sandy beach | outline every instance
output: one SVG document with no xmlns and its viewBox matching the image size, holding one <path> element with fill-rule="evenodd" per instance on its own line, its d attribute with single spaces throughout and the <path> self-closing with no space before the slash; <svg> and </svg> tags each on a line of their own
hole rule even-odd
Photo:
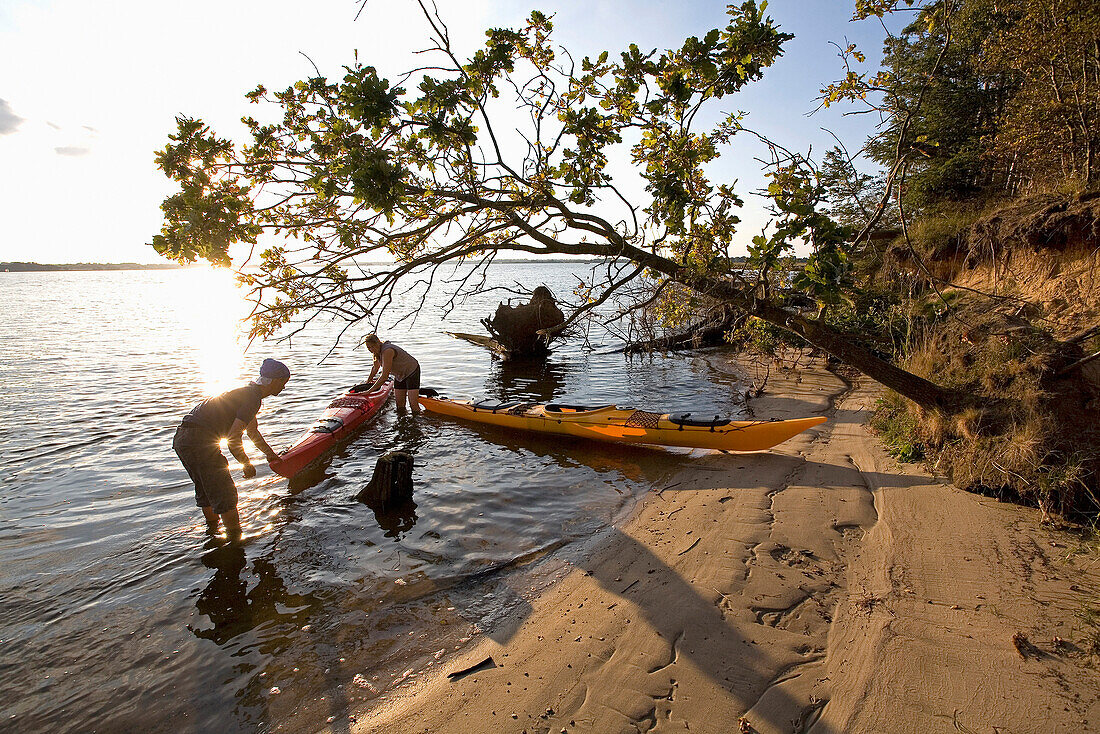
<svg viewBox="0 0 1100 734">
<path fill-rule="evenodd" d="M 873 382 L 843 380 L 819 367 L 770 377 L 766 393 L 750 402 L 756 416 L 783 418 L 823 414 L 830 420 L 767 453 L 699 455 L 664 487 L 654 487 L 627 521 L 590 539 L 580 562 L 532 601 L 531 609 L 514 627 L 480 638 L 434 669 L 374 701 L 371 709 L 328 726 L 359 732 L 757 732 L 764 734 L 799 732 L 1075 732 L 1100 730 L 1100 661 L 1080 647 L 1083 632 L 1077 614 L 1100 593 L 1100 565 L 1094 557 L 1073 555 L 1075 536 L 1041 525 L 1038 510 L 1000 503 L 942 484 L 917 465 L 900 465 L 886 453 L 866 425 L 878 393 Z"/>
</svg>

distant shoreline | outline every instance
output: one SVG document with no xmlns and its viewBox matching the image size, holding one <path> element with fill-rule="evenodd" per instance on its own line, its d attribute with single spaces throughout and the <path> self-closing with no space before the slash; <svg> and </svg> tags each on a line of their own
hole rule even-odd
<svg viewBox="0 0 1100 734">
<path fill-rule="evenodd" d="M 80 263 L 58 264 L 43 264 L 31 262 L 0 262 L 0 272 L 51 272 L 74 271 L 108 271 L 131 270 L 164 270 L 179 269 L 186 267 L 175 263 L 157 263 L 153 264 L 133 263 Z"/>
<path fill-rule="evenodd" d="M 194 267 L 194 265 L 182 265 L 175 263 L 80 263 L 54 264 L 43 264 L 32 262 L 0 262 L 0 272 L 52 272 L 97 271 L 156 270 L 173 270 Z M 557 259 L 548 258 L 534 258 L 530 259 L 497 259 L 494 264 L 558 263 L 580 263 L 597 262 L 596 258 Z M 361 266 L 389 265 L 393 263 L 369 261 L 357 263 Z"/>
<path fill-rule="evenodd" d="M 199 266 L 197 265 L 182 265 L 175 263 L 85 263 L 43 264 L 32 262 L 0 262 L 0 273 L 33 272 L 115 271 L 158 270 L 175 270 Z M 601 258 L 572 258 L 497 259 L 493 264 L 539 264 L 562 263 L 585 264 L 601 262 Z M 393 265 L 389 262 L 366 261 L 354 263 L 363 266 Z M 735 257 L 730 260 L 736 266 L 744 263 L 747 258 Z"/>
</svg>

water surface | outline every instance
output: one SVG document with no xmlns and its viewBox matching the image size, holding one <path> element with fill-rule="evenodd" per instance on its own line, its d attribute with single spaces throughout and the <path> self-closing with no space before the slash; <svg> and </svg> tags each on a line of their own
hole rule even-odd
<svg viewBox="0 0 1100 734">
<path fill-rule="evenodd" d="M 331 716 L 344 721 L 357 704 L 432 665 L 507 614 L 522 615 L 532 588 L 517 585 L 515 570 L 546 558 L 567 558 L 571 542 L 595 533 L 628 511 L 637 497 L 691 458 L 691 454 L 527 436 L 426 416 L 399 415 L 391 403 L 376 422 L 316 473 L 291 483 L 260 466 L 256 479 L 237 479 L 245 538 L 237 545 L 206 534 L 187 475 L 170 448 L 178 419 L 203 397 L 247 382 L 265 355 L 290 364 L 294 376 L 282 395 L 266 399 L 259 417 L 261 430 L 274 448 L 287 447 L 341 390 L 366 378 L 371 355 L 348 344 L 331 351 L 338 325 L 319 325 L 283 344 L 255 344 L 245 353 L 238 320 L 248 309 L 229 275 L 200 269 L 167 271 L 0 274 L 0 484 L 0 696 L 8 728 L 19 731 L 265 731 L 280 725 L 309 730 Z M 611 353 L 612 337 L 596 337 L 597 351 L 567 343 L 540 366 L 504 364 L 476 346 L 450 338 L 446 331 L 482 332 L 478 319 L 491 314 L 502 296 L 490 293 L 449 314 L 430 302 L 417 319 L 385 334 L 421 360 L 425 386 L 445 387 L 448 394 L 733 413 L 733 384 L 702 358 L 680 355 L 633 357 Z M 415 453 L 415 507 L 384 518 L 351 499 L 369 479 L 378 455 L 396 447 Z M 576 264 L 512 264 L 493 272 L 497 284 L 545 285 L 568 292 Z"/>
</svg>

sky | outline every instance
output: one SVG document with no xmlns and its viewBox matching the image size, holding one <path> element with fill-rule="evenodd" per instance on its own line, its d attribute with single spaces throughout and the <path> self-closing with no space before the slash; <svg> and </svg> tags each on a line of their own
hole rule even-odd
<svg viewBox="0 0 1100 734">
<path fill-rule="evenodd" d="M 260 83 L 273 90 L 314 74 L 313 63 L 329 78 L 339 78 L 358 50 L 359 60 L 392 77 L 418 64 L 414 52 L 427 44 L 428 30 L 412 0 L 368 0 L 360 15 L 356 0 L 315 0 L 308 4 L 284 0 L 194 0 L 188 3 L 141 0 L 0 0 L 0 260 L 48 263 L 162 261 L 146 243 L 161 229 L 160 203 L 174 188 L 154 166 L 154 152 L 163 148 L 179 114 L 202 118 L 221 136 L 239 136 L 241 115 L 257 113 L 243 95 Z M 870 115 L 843 116 L 837 107 L 809 117 L 820 87 L 843 74 L 833 43 L 857 42 L 876 62 L 884 33 L 874 22 L 850 23 L 851 5 L 843 0 L 772 0 L 766 9 L 784 31 L 796 34 L 765 79 L 728 101 L 721 111 L 748 110 L 747 124 L 792 149 L 822 153 L 834 143 L 821 128 L 831 129 L 855 150 L 872 129 Z M 578 58 L 608 50 L 613 56 L 634 41 L 644 50 L 680 47 L 685 38 L 725 25 L 725 0 L 437 0 L 458 50 L 471 54 L 483 41 L 486 27 L 518 27 L 533 8 L 554 14 L 555 38 Z M 737 178 L 739 193 L 748 200 L 742 229 L 746 243 L 765 223 L 763 204 L 748 195 L 763 182 L 753 147 L 738 142 L 714 171 L 722 182 Z"/>
</svg>

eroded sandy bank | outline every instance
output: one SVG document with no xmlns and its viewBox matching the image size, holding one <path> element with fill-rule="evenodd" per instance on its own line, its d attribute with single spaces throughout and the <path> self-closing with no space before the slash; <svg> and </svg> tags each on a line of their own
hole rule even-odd
<svg viewBox="0 0 1100 734">
<path fill-rule="evenodd" d="M 629 522 L 595 537 L 571 573 L 536 599 L 529 614 L 514 631 L 481 640 L 431 676 L 386 695 L 350 724 L 353 732 L 405 732 L 760 732 L 1077 732 L 1100 728 L 1100 676 L 1097 662 L 1075 646 L 1077 612 L 1100 592 L 1100 564 L 1067 560 L 1067 537 L 1039 526 L 1039 513 L 965 493 L 890 459 L 865 427 L 876 392 L 864 383 L 848 384 L 819 368 L 770 379 L 769 393 L 753 402 L 756 415 L 781 418 L 825 413 L 830 421 L 768 453 L 701 456 L 660 490 L 647 496 Z M 444 675 L 489 659 L 493 666 L 453 680 Z M 1017 632 L 1029 642 L 1014 645 Z"/>
</svg>

